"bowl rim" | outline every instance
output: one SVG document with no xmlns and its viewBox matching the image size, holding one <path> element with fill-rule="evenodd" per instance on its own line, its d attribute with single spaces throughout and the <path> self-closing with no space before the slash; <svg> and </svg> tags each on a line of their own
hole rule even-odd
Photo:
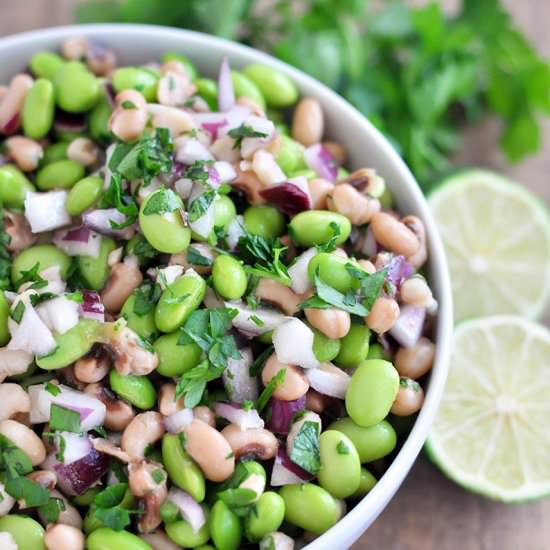
<svg viewBox="0 0 550 550">
<path fill-rule="evenodd" d="M 280 70 L 292 78 L 300 89 L 305 85 L 315 91 L 314 95 L 320 96 L 334 108 L 344 113 L 353 120 L 353 125 L 370 139 L 375 141 L 399 175 L 400 181 L 395 185 L 406 186 L 416 202 L 428 235 L 431 279 L 435 281 L 439 306 L 437 321 L 436 353 L 423 406 L 410 432 L 393 461 L 373 489 L 330 529 L 306 546 L 308 550 L 320 550 L 324 548 L 342 548 L 340 536 L 346 531 L 355 531 L 359 537 L 378 516 L 398 489 L 415 461 L 427 437 L 443 394 L 448 368 L 453 326 L 452 297 L 450 278 L 442 242 L 426 200 L 410 170 L 385 137 L 357 110 L 337 93 L 307 74 L 259 50 L 222 38 L 194 31 L 156 25 L 118 23 L 110 24 L 66 25 L 28 31 L 0 38 L 0 51 L 22 46 L 45 40 L 55 42 L 78 35 L 102 36 L 107 43 L 111 35 L 126 35 L 145 40 L 149 37 L 185 40 L 189 46 L 211 47 L 222 50 L 229 57 L 253 57 L 255 61 Z M 354 525 L 364 525 L 358 534 Z"/>
</svg>

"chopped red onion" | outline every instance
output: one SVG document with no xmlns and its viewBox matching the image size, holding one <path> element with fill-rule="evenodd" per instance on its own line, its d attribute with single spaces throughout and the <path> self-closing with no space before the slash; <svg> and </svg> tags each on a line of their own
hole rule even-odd
<svg viewBox="0 0 550 550">
<path fill-rule="evenodd" d="M 78 324 L 79 316 L 79 304 L 73 300 L 71 300 L 62 295 L 52 299 L 43 302 L 35 308 L 40 317 L 49 329 L 58 333 L 63 334 Z"/>
<path fill-rule="evenodd" d="M 220 183 L 220 175 L 214 166 L 207 168 L 208 176 L 208 183 L 215 188 L 219 187 Z"/>
<path fill-rule="evenodd" d="M 259 395 L 259 385 L 257 377 L 250 376 L 250 367 L 253 362 L 253 356 L 250 348 L 243 348 L 239 350 L 241 355 L 240 359 L 228 358 L 227 367 L 222 374 L 223 383 L 228 396 L 231 401 L 237 403 L 242 403 L 245 401 L 256 401 Z"/>
<path fill-rule="evenodd" d="M 196 533 L 206 524 L 206 517 L 202 506 L 195 501 L 189 494 L 179 489 L 172 487 L 169 491 L 167 497 L 167 501 L 174 503 L 178 508 L 183 519 L 189 523 L 193 532 Z"/>
<path fill-rule="evenodd" d="M 191 165 L 197 161 L 209 161 L 214 160 L 214 158 L 206 146 L 204 145 L 197 139 L 186 136 L 182 136 L 176 139 L 175 144 L 175 157 L 177 161 L 187 165 Z"/>
<path fill-rule="evenodd" d="M 292 419 L 297 412 L 305 409 L 306 403 L 306 398 L 305 395 L 298 399 L 289 401 L 280 400 L 274 397 L 271 398 L 269 403 L 268 410 L 270 410 L 269 419 L 267 422 L 266 428 L 272 432 L 277 434 L 286 435 L 288 433 Z"/>
<path fill-rule="evenodd" d="M 303 293 L 310 289 L 312 285 L 308 273 L 308 266 L 311 259 L 318 253 L 316 248 L 312 247 L 302 253 L 288 269 L 288 272 L 292 282 L 291 287 L 293 291 L 299 294 Z"/>
<path fill-rule="evenodd" d="M 8 120 L 5 123 L 0 129 L 0 133 L 8 136 L 13 134 L 19 129 L 20 123 L 20 114 L 21 113 L 17 112 Z"/>
<path fill-rule="evenodd" d="M 112 110 L 116 109 L 116 92 L 111 81 L 109 80 L 103 80 L 103 89 L 104 95 Z"/>
<path fill-rule="evenodd" d="M 60 439 L 62 438 L 64 442 L 62 460 L 63 465 L 68 465 L 81 459 L 88 455 L 92 447 L 90 437 L 86 434 L 83 435 L 64 431 L 55 436 L 56 444 L 59 451 Z"/>
<path fill-rule="evenodd" d="M 311 196 L 307 187 L 307 179 L 301 176 L 280 184 L 272 185 L 260 191 L 260 195 L 269 202 L 273 204 L 281 211 L 291 216 L 295 215 L 301 212 L 312 208 L 312 201 Z M 305 186 L 305 190 L 301 184 L 303 179 Z"/>
<path fill-rule="evenodd" d="M 314 478 L 314 476 L 301 468 L 290 460 L 283 445 L 279 445 L 278 452 L 273 465 L 270 482 L 271 486 L 281 486 L 285 485 L 306 483 Z"/>
<path fill-rule="evenodd" d="M 101 240 L 99 235 L 88 228 L 82 226 L 70 229 L 58 231 L 53 239 L 53 243 L 60 249 L 70 256 L 87 256 L 97 258 L 99 254 Z"/>
<path fill-rule="evenodd" d="M 62 227 L 71 223 L 71 218 L 65 209 L 65 204 L 68 192 L 64 191 L 51 191 L 46 193 L 36 192 L 27 192 L 25 198 L 25 215 L 31 227 L 33 233 L 48 231 Z"/>
<path fill-rule="evenodd" d="M 338 166 L 336 161 L 329 152 L 322 144 L 318 143 L 309 147 L 304 150 L 304 159 L 307 165 L 321 177 L 332 182 L 336 180 L 338 172 Z"/>
<path fill-rule="evenodd" d="M 388 263 L 384 264 L 383 268 L 388 270 L 386 280 L 388 281 L 398 290 L 405 279 L 407 279 L 412 276 L 414 269 L 406 260 L 404 256 L 399 255 L 397 256 L 392 256 Z"/>
<path fill-rule="evenodd" d="M 307 369 L 305 373 L 311 387 L 321 394 L 342 399 L 344 400 L 351 378 L 346 372 L 330 363 L 322 363 L 318 368 Z"/>
<path fill-rule="evenodd" d="M 205 113 L 193 113 L 193 117 L 197 125 L 209 133 L 213 142 L 218 138 L 218 134 L 220 129 L 228 124 L 228 120 L 225 113 L 211 112 Z"/>
<path fill-rule="evenodd" d="M 260 429 L 264 427 L 264 422 L 255 409 L 245 410 L 238 404 L 220 402 L 214 404 L 214 409 L 217 415 L 229 421 L 230 423 L 238 425 L 241 430 L 260 428 Z"/>
<path fill-rule="evenodd" d="M 11 334 L 11 339 L 6 347 L 11 350 L 21 350 L 35 354 L 40 356 L 49 354 L 58 346 L 51 332 L 30 303 L 25 303 L 25 308 L 19 324 L 9 317 L 8 322 L 8 327 Z"/>
<path fill-rule="evenodd" d="M 232 325 L 240 332 L 249 338 L 251 338 L 272 330 L 288 320 L 290 318 L 277 311 L 264 308 L 252 309 L 247 307 L 240 301 L 236 302 L 225 302 L 225 307 L 236 309 L 238 313 L 236 317 L 232 320 Z M 261 327 L 251 319 L 255 317 L 262 322 Z"/>
<path fill-rule="evenodd" d="M 296 318 L 288 318 L 284 322 L 278 325 L 274 330 L 272 340 L 278 360 L 283 363 L 295 365 L 298 365 L 304 368 L 313 368 L 318 367 L 320 363 L 313 353 L 313 347 L 314 333 L 304 322 Z"/>
<path fill-rule="evenodd" d="M 403 347 L 412 347 L 416 345 L 421 336 L 426 314 L 425 308 L 421 308 L 409 305 L 403 305 L 400 310 L 400 316 L 388 333 Z"/>
<path fill-rule="evenodd" d="M 80 315 L 84 318 L 93 319 L 100 322 L 104 322 L 105 318 L 104 319 L 105 310 L 98 292 L 87 290 L 82 290 L 83 302 L 80 306 L 79 311 Z"/>
<path fill-rule="evenodd" d="M 124 224 L 127 220 L 126 215 L 120 212 L 115 208 L 108 209 L 101 209 L 85 212 L 82 216 L 82 221 L 85 226 L 101 234 L 127 240 L 131 238 L 135 232 L 134 227 L 126 227 L 122 229 L 117 229 L 113 228 L 111 221 L 116 224 Z"/>
<path fill-rule="evenodd" d="M 220 67 L 218 79 L 218 107 L 221 112 L 228 112 L 235 104 L 235 98 L 229 62 L 227 56 L 223 57 Z"/>
<path fill-rule="evenodd" d="M 189 408 L 185 408 L 169 416 L 165 417 L 163 421 L 165 428 L 168 432 L 172 434 L 176 434 L 182 432 L 185 427 L 193 421 L 193 410 Z"/>
</svg>

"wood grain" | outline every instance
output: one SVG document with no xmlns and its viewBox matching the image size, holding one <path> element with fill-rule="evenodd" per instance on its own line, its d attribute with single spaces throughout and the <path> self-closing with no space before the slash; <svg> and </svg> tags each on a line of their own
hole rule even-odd
<svg viewBox="0 0 550 550">
<path fill-rule="evenodd" d="M 510 507 L 492 502 L 463 490 L 449 481 L 424 457 L 420 457 L 397 495 L 370 529 L 352 548 L 359 550 L 542 550 L 550 548 L 550 500 Z M 463 148 L 456 160 L 459 165 L 479 165 L 499 170 L 521 182 L 541 196 L 550 205 L 550 122 L 544 122 L 544 148 L 535 156 L 516 166 L 509 166 L 497 149 L 499 126 L 495 121 L 489 120 L 465 133 Z M 0 36 L 37 28 L 70 23 L 74 0 L 0 0 Z M 546 57 L 550 57 L 550 0 L 504 0 L 517 22 Z M 456 8 L 457 0 L 444 0 L 445 7 Z"/>
</svg>

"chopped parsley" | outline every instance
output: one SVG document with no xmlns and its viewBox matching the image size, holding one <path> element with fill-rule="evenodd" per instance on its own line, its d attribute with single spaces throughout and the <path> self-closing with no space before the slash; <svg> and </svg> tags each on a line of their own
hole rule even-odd
<svg viewBox="0 0 550 550">
<path fill-rule="evenodd" d="M 291 461 L 310 473 L 315 475 L 319 472 L 321 465 L 319 445 L 320 427 L 316 421 L 304 421 L 294 442 L 290 455 Z"/>
<path fill-rule="evenodd" d="M 254 402 L 250 400 L 245 400 L 245 402 L 244 400 L 241 406 L 244 411 L 249 411 L 253 409 L 254 407 Z"/>
<path fill-rule="evenodd" d="M 233 149 L 237 149 L 241 147 L 244 138 L 250 138 L 267 137 L 268 135 L 267 133 L 254 130 L 252 127 L 242 123 L 239 127 L 229 130 L 228 135 L 235 140 L 233 147 Z"/>
<path fill-rule="evenodd" d="M 13 310 L 10 311 L 10 316 L 15 322 L 19 324 L 24 314 L 25 308 L 25 304 L 21 301 L 19 301 Z"/>
<path fill-rule="evenodd" d="M 256 326 L 261 327 L 265 324 L 264 323 L 260 318 L 255 315 L 251 315 L 250 317 L 249 315 L 249 320 L 251 320 Z"/>
<path fill-rule="evenodd" d="M 198 160 L 188 167 L 185 172 L 184 177 L 193 181 L 194 182 L 200 182 L 204 184 L 208 183 L 209 176 L 208 167 L 213 166 L 213 161 L 208 161 Z"/>
<path fill-rule="evenodd" d="M 155 258 L 158 255 L 158 251 L 152 247 L 146 239 L 142 238 L 135 245 L 130 251 L 130 253 L 143 260 Z"/>
<path fill-rule="evenodd" d="M 40 262 L 36 262 L 29 270 L 21 270 L 19 279 L 14 283 L 14 288 L 19 288 L 23 283 L 31 282 L 30 289 L 37 289 L 44 288 L 48 283 L 39 273 L 40 266 Z"/>
<path fill-rule="evenodd" d="M 56 385 L 50 382 L 46 382 L 45 385 L 45 390 L 52 395 L 55 396 L 59 395 L 61 392 L 60 388 Z"/>
<path fill-rule="evenodd" d="M 330 222 L 329 226 L 333 233 L 332 237 L 324 244 L 320 245 L 316 245 L 316 248 L 319 253 L 323 252 L 328 253 L 332 252 L 336 249 L 338 237 L 339 237 L 341 232 L 339 224 L 335 222 Z"/>
<path fill-rule="evenodd" d="M 218 499 L 223 501 L 229 508 L 247 506 L 251 504 L 256 500 L 257 496 L 256 492 L 250 489 L 237 487 L 238 488 L 229 488 L 219 492 L 216 495 Z"/>
<path fill-rule="evenodd" d="M 73 301 L 77 303 L 82 304 L 84 303 L 84 298 L 82 292 L 78 292 L 66 293 L 65 294 L 65 298 L 69 300 Z"/>
<path fill-rule="evenodd" d="M 345 455 L 350 454 L 350 449 L 348 445 L 342 440 L 340 440 L 337 445 L 336 448 L 338 454 Z"/>
<path fill-rule="evenodd" d="M 82 431 L 80 423 L 80 414 L 77 412 L 67 408 L 55 404 L 51 404 L 50 411 L 50 429 L 54 431 L 64 431 L 76 433 L 80 433 Z"/>
<path fill-rule="evenodd" d="M 256 402 L 256 408 L 259 413 L 264 409 L 272 395 L 278 386 L 283 383 L 286 375 L 286 368 L 283 368 L 277 372 L 277 373 L 267 384 Z"/>
<path fill-rule="evenodd" d="M 274 346 L 270 345 L 256 358 L 250 367 L 249 372 L 250 376 L 255 376 L 259 375 L 265 363 L 274 351 Z"/>
<path fill-rule="evenodd" d="M 146 283 L 133 291 L 134 299 L 133 312 L 141 317 L 148 314 L 154 309 L 162 294 L 162 290 L 159 284 L 154 284 Z"/>
<path fill-rule="evenodd" d="M 212 204 L 216 197 L 216 192 L 213 190 L 208 190 L 203 193 L 197 197 L 188 204 L 188 209 L 187 213 L 189 222 L 194 222 L 201 218 L 206 213 L 208 209 Z"/>
<path fill-rule="evenodd" d="M 40 507 L 39 510 L 40 514 L 45 518 L 48 523 L 56 523 L 59 517 L 59 514 L 66 509 L 64 501 L 60 498 L 53 497 L 49 498 L 48 502 Z"/>
<path fill-rule="evenodd" d="M 0 207 L 0 289 L 4 290 L 10 288 L 11 282 L 11 255 L 7 247 L 12 239 L 5 230 L 3 210 Z"/>
<path fill-rule="evenodd" d="M 170 213 L 182 207 L 181 199 L 172 190 L 162 187 L 154 193 L 148 200 L 143 210 L 143 214 L 146 215 Z"/>
<path fill-rule="evenodd" d="M 128 488 L 128 483 L 118 483 L 107 487 L 95 496 L 93 503 L 91 507 L 92 515 L 104 525 L 116 531 L 120 531 L 130 524 L 131 520 L 129 515 L 142 512 L 139 510 L 130 510 L 125 507 L 125 499 Z"/>
<path fill-rule="evenodd" d="M 42 292 L 44 293 L 36 294 L 31 294 L 30 297 L 30 301 L 32 306 L 34 307 L 38 305 L 43 302 L 51 300 L 58 297 L 56 294 L 49 292 Z"/>
<path fill-rule="evenodd" d="M 166 475 L 164 471 L 159 468 L 158 468 L 154 470 L 153 470 L 151 475 L 153 480 L 156 484 L 160 484 L 164 482 L 166 479 Z"/>
<path fill-rule="evenodd" d="M 98 208 L 103 209 L 112 207 L 122 214 L 126 215 L 126 220 L 120 224 L 110 220 L 111 227 L 114 229 L 122 229 L 133 224 L 137 219 L 139 208 L 133 196 L 123 190 L 123 180 L 121 174 L 117 173 L 113 173 L 110 180 L 109 186 L 101 198 L 98 204 Z"/>
<path fill-rule="evenodd" d="M 124 100 L 121 104 L 121 107 L 125 110 L 130 110 L 137 109 L 137 106 L 132 102 L 128 100 Z"/>
<path fill-rule="evenodd" d="M 190 264 L 209 267 L 213 263 L 211 259 L 201 254 L 199 250 L 194 247 L 190 246 L 187 250 L 187 260 Z"/>
</svg>

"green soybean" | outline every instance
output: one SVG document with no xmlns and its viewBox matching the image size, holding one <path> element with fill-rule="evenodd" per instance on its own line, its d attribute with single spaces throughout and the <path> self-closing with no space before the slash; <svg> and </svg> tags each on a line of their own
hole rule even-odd
<svg viewBox="0 0 550 550">
<path fill-rule="evenodd" d="M 73 503 L 78 506 L 89 506 L 92 504 L 95 497 L 100 491 L 100 487 L 92 487 L 83 493 L 72 498 Z"/>
<path fill-rule="evenodd" d="M 0 346 L 5 346 L 10 339 L 10 334 L 8 328 L 8 322 L 10 310 L 10 305 L 5 296 L 4 291 L 0 290 Z"/>
<path fill-rule="evenodd" d="M 211 510 L 208 523 L 211 537 L 215 545 L 218 550 L 237 550 L 240 544 L 242 536 L 239 518 L 223 501 L 219 500 L 214 505 Z"/>
<path fill-rule="evenodd" d="M 162 376 L 173 377 L 178 377 L 199 364 L 202 354 L 201 348 L 194 342 L 182 345 L 176 344 L 182 333 L 178 331 L 170 334 L 166 334 L 161 336 L 154 342 L 153 346 L 157 354 L 159 362 L 156 372 Z"/>
<path fill-rule="evenodd" d="M 393 196 L 390 190 L 386 184 L 384 191 L 380 197 L 379 198 L 380 201 L 383 208 L 390 209 L 394 208 L 394 201 Z"/>
<path fill-rule="evenodd" d="M 317 475 L 320 486 L 327 490 L 330 494 L 336 498 L 346 498 L 353 494 L 359 487 L 361 465 L 358 453 L 350 439 L 340 431 L 332 430 L 327 430 L 320 434 L 320 448 L 321 468 Z"/>
<path fill-rule="evenodd" d="M 162 61 L 163 63 L 174 60 L 177 61 L 183 65 L 186 72 L 191 79 L 195 79 L 198 75 L 198 71 L 194 64 L 187 57 L 182 54 L 174 52 L 166 52 L 162 57 Z"/>
<path fill-rule="evenodd" d="M 362 361 L 366 359 L 369 349 L 369 345 L 370 331 L 366 325 L 362 323 L 353 323 L 350 328 L 349 332 L 341 339 L 341 346 L 340 351 L 335 359 L 335 363 L 339 366 L 345 368 L 356 368 Z"/>
<path fill-rule="evenodd" d="M 217 84 L 214 80 L 206 78 L 198 78 L 194 80 L 194 83 L 197 88 L 197 94 L 203 98 L 207 102 L 209 106 L 213 111 L 217 111 Z"/>
<path fill-rule="evenodd" d="M 306 177 L 307 181 L 318 177 L 317 173 L 309 168 L 304 168 L 306 169 L 300 169 L 296 171 L 289 174 L 287 175 L 292 178 L 301 176 Z"/>
<path fill-rule="evenodd" d="M 23 271 L 28 271 L 39 263 L 39 273 L 51 267 L 58 266 L 62 280 L 66 278 L 71 264 L 71 259 L 62 251 L 53 245 L 36 245 L 22 251 L 14 260 L 12 265 L 11 274 L 13 284 L 20 279 Z"/>
<path fill-rule="evenodd" d="M 234 203 L 231 198 L 226 195 L 217 195 L 214 204 L 214 223 L 215 227 L 225 227 L 235 218 L 236 214 L 236 208 Z"/>
<path fill-rule="evenodd" d="M 262 93 L 256 84 L 243 73 L 236 71 L 231 71 L 231 78 L 235 95 L 236 98 L 247 97 L 253 100 L 264 111 L 266 107 L 266 102 Z"/>
<path fill-rule="evenodd" d="M 172 502 L 167 500 L 162 503 L 159 511 L 161 519 L 165 523 L 172 523 L 182 519 L 179 508 Z"/>
<path fill-rule="evenodd" d="M 67 62 L 61 66 L 55 74 L 54 81 L 56 102 L 59 107 L 65 111 L 72 113 L 82 113 L 90 110 L 99 100 L 101 96 L 101 86 L 100 82 L 95 75 L 79 62 Z"/>
<path fill-rule="evenodd" d="M 246 537 L 253 542 L 259 541 L 261 538 L 271 532 L 277 531 L 283 522 L 285 514 L 285 503 L 282 497 L 278 494 L 270 491 L 263 493 L 258 501 L 254 506 L 254 508 L 245 519 L 244 525 Z"/>
<path fill-rule="evenodd" d="M 228 255 L 220 254 L 214 261 L 212 271 L 212 279 L 215 290 L 223 297 L 229 300 L 236 300 L 241 298 L 246 292 L 248 282 L 246 273 L 240 261 Z"/>
<path fill-rule="evenodd" d="M 169 538 L 178 545 L 184 548 L 195 548 L 204 544 L 210 539 L 210 532 L 208 520 L 197 532 L 194 532 L 190 524 L 185 519 L 171 523 L 165 524 L 165 531 Z M 208 518 L 208 511 L 204 505 L 202 506 Z"/>
<path fill-rule="evenodd" d="M 45 51 L 35 53 L 31 58 L 30 65 L 32 73 L 39 78 L 45 78 L 49 80 L 52 80 L 58 71 L 66 62 L 58 55 L 52 52 Z"/>
<path fill-rule="evenodd" d="M 147 206 L 151 200 L 155 200 L 158 194 L 164 192 L 161 188 L 148 196 L 141 206 L 139 216 L 139 223 L 142 231 L 148 242 L 158 251 L 171 254 L 176 254 L 185 250 L 189 245 L 191 237 L 191 230 L 184 225 L 179 209 L 161 214 L 156 213 L 150 214 L 146 214 L 147 210 Z M 175 195 L 181 208 L 183 208 L 183 204 L 178 196 Z"/>
<path fill-rule="evenodd" d="M 314 282 L 314 276 L 318 273 L 320 279 L 343 294 L 352 288 L 353 279 L 346 267 L 350 260 L 330 253 L 322 252 L 315 255 L 310 261 L 308 265 L 308 275 L 311 281 Z"/>
<path fill-rule="evenodd" d="M 249 233 L 266 238 L 278 237 L 284 233 L 286 224 L 284 217 L 276 208 L 269 206 L 251 206 L 246 209 L 243 215 L 245 228 Z"/>
<path fill-rule="evenodd" d="M 345 403 L 347 412 L 354 422 L 364 427 L 373 426 L 385 418 L 389 412 L 399 389 L 399 374 L 392 364 L 387 361 L 375 359 L 376 360 L 366 360 L 362 362 L 352 376 L 346 395 Z"/>
<path fill-rule="evenodd" d="M 141 92 L 148 102 L 152 102 L 156 101 L 156 95 L 159 77 L 156 73 L 145 68 L 131 67 L 123 67 L 116 70 L 112 77 L 112 81 L 115 91 L 118 93 L 124 90 L 133 89 Z"/>
<path fill-rule="evenodd" d="M 327 243 L 334 236 L 334 232 L 332 224 L 336 224 L 339 229 L 339 234 L 335 240 L 336 245 L 341 244 L 347 240 L 351 231 L 351 223 L 346 217 L 338 213 L 322 210 L 311 210 L 300 213 L 293 218 L 288 227 L 290 236 L 298 244 L 304 247 L 310 247 Z"/>
<path fill-rule="evenodd" d="M 112 113 L 112 109 L 106 98 L 102 98 L 89 113 L 88 118 L 88 126 L 91 137 L 96 141 L 106 144 L 110 141 L 112 135 L 109 129 L 109 120 Z"/>
<path fill-rule="evenodd" d="M 36 358 L 36 363 L 39 367 L 45 370 L 53 370 L 65 367 L 78 360 L 91 350 L 93 345 L 101 334 L 102 328 L 102 324 L 92 319 L 81 319 L 76 325 L 63 334 L 59 334 L 54 337 L 57 345 L 53 352 L 48 355 Z"/>
<path fill-rule="evenodd" d="M 46 546 L 44 542 L 44 529 L 37 521 L 27 516 L 8 514 L 0 518 L 0 532 L 7 532 L 12 536 L 16 543 L 19 550 L 46 550 Z"/>
<path fill-rule="evenodd" d="M 123 530 L 116 531 L 112 528 L 102 527 L 95 530 L 87 537 L 86 544 L 86 549 L 91 550 L 153 550 L 150 545 L 129 531 Z"/>
<path fill-rule="evenodd" d="M 101 290 L 104 286 L 109 274 L 108 258 L 109 254 L 117 248 L 117 246 L 114 240 L 106 237 L 101 237 L 100 249 L 97 257 L 85 256 L 81 256 L 77 257 L 77 263 L 79 272 L 84 281 L 86 282 L 87 288 L 94 290 Z"/>
<path fill-rule="evenodd" d="M 65 205 L 67 212 L 72 216 L 77 216 L 81 214 L 86 210 L 95 204 L 102 194 L 103 188 L 103 179 L 97 176 L 88 176 L 78 181 L 71 189 L 68 194 Z"/>
<path fill-rule="evenodd" d="M 162 440 L 162 461 L 165 467 L 171 482 L 188 493 L 198 502 L 202 502 L 205 497 L 205 479 L 200 469 L 190 457 L 184 449 L 180 439 L 177 435 L 165 434 Z"/>
<path fill-rule="evenodd" d="M 38 188 L 45 191 L 57 188 L 69 188 L 84 177 L 85 169 L 80 163 L 72 160 L 59 160 L 50 163 L 41 168 L 38 172 L 36 178 L 36 184 Z"/>
<path fill-rule="evenodd" d="M 298 92 L 297 88 L 291 79 L 281 72 L 270 67 L 260 64 L 250 64 L 243 71 L 244 75 L 254 82 L 260 90 L 264 97 L 268 105 L 276 107 L 287 107 L 295 103 L 298 98 Z"/>
<path fill-rule="evenodd" d="M 43 158 L 41 160 L 41 166 L 46 166 L 44 165 L 50 164 L 59 160 L 67 160 L 67 151 L 70 143 L 65 142 L 53 143 L 55 144 L 50 145 L 45 149 Z"/>
<path fill-rule="evenodd" d="M 0 167 L 0 201 L 5 207 L 12 208 L 23 208 L 26 193 L 30 191 L 35 191 L 35 187 L 19 169 L 9 163 Z"/>
<path fill-rule="evenodd" d="M 25 98 L 21 113 L 21 122 L 25 136 L 34 139 L 41 139 L 45 137 L 52 127 L 55 107 L 54 88 L 50 80 L 43 78 L 38 78 L 28 92 Z"/>
<path fill-rule="evenodd" d="M 341 339 L 330 339 L 325 335 L 316 329 L 309 327 L 313 330 L 314 336 L 313 347 L 313 351 L 317 359 L 321 362 L 328 362 L 333 360 L 338 354 L 341 348 Z"/>
<path fill-rule="evenodd" d="M 198 547 L 196 547 L 196 550 L 216 550 L 214 547 L 208 544 L 204 545 L 202 545 Z"/>
<path fill-rule="evenodd" d="M 162 332 L 168 333 L 174 331 L 186 322 L 193 311 L 195 311 L 203 300 L 206 290 L 206 282 L 199 276 L 194 274 L 182 275 L 177 279 L 164 290 L 155 309 L 155 322 L 158 329 Z"/>
<path fill-rule="evenodd" d="M 153 408 L 156 402 L 156 391 L 154 385 L 147 376 L 128 375 L 124 376 L 120 374 L 113 368 L 109 374 L 109 382 L 112 390 L 119 396 L 139 409 L 146 410 Z"/>
<path fill-rule="evenodd" d="M 338 503 L 325 489 L 311 483 L 295 484 L 283 486 L 279 492 L 285 503 L 285 520 L 290 523 L 315 534 L 319 535 L 325 532 L 338 521 L 340 514 Z"/>
<path fill-rule="evenodd" d="M 368 353 L 366 358 L 369 359 L 386 359 L 386 354 L 383 347 L 379 344 L 378 343 L 374 343 L 369 345 Z"/>
<path fill-rule="evenodd" d="M 154 308 L 142 315 L 139 314 L 134 311 L 136 300 L 135 294 L 133 294 L 128 297 L 121 310 L 121 315 L 127 320 L 127 326 L 139 335 L 142 339 L 149 340 L 158 334 L 154 318 Z"/>
<path fill-rule="evenodd" d="M 360 499 L 365 495 L 376 485 L 377 481 L 376 477 L 364 467 L 361 467 L 360 482 L 358 488 L 349 498 L 354 499 Z"/>
<path fill-rule="evenodd" d="M 275 158 L 277 163 L 286 175 L 288 176 L 298 170 L 306 169 L 307 167 L 305 163 L 303 155 L 304 147 L 299 143 L 290 137 L 284 134 L 280 134 L 281 143 L 281 147 Z"/>
<path fill-rule="evenodd" d="M 384 420 L 369 427 L 362 427 L 357 424 L 349 417 L 344 417 L 334 422 L 329 426 L 328 430 L 337 430 L 343 433 L 350 439 L 358 453 L 361 463 L 371 462 L 377 460 L 386 456 L 394 450 L 397 440 L 396 432 L 392 426 L 388 421 Z"/>
</svg>

